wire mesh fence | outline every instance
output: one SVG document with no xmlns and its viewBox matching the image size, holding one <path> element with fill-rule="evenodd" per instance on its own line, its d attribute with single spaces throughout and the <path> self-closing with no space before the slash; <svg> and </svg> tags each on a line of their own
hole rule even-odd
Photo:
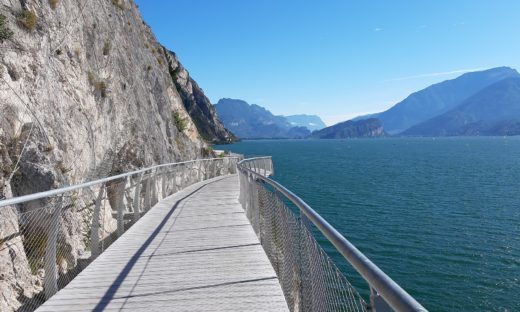
<svg viewBox="0 0 520 312">
<path fill-rule="evenodd" d="M 318 244 L 302 218 L 291 211 L 274 191 L 267 188 L 263 183 L 241 174 L 241 190 L 245 190 L 242 200 L 246 213 L 266 252 L 277 274 L 288 305 L 291 311 L 367 311 L 367 305 L 363 299 L 351 285 L 342 273 Z"/>
<path fill-rule="evenodd" d="M 14 249 L 18 250 L 17 256 L 25 258 L 19 263 L 29 268 L 24 280 L 15 281 L 20 284 L 31 283 L 39 290 L 39 294 L 30 298 L 20 298 L 22 303 L 17 311 L 32 311 L 66 285 L 80 272 L 160 200 L 192 184 L 219 176 L 236 173 L 237 157 L 223 158 L 207 159 L 157 166 L 60 190 L 51 190 L 52 194 L 46 195 L 45 193 L 29 195 L 24 198 L 12 198 L 0 201 L 0 213 L 2 220 L 0 227 L 0 252 L 9 252 Z M 4 276 L 8 268 L 0 265 L 0 276 Z M 7 220 L 11 220 L 11 224 L 3 224 Z"/>
<path fill-rule="evenodd" d="M 291 209 L 286 203 L 291 202 L 298 206 L 294 199 L 279 191 L 282 187 L 274 187 L 277 183 L 267 178 L 274 171 L 270 156 L 243 160 L 238 166 L 240 185 L 240 202 L 277 274 L 290 311 L 394 311 L 373 287 L 371 281 L 367 280 L 371 291 L 370 303 L 367 303 L 351 284 L 343 273 L 330 258 L 317 241 L 312 231 L 318 229 L 315 220 L 311 220 L 299 208 Z M 372 265 L 376 276 L 375 280 L 380 279 L 392 290 L 387 293 L 396 293 L 397 311 L 427 311 L 391 280 L 356 249 L 353 253 L 358 253 Z M 359 273 L 365 269 L 354 266 Z"/>
</svg>

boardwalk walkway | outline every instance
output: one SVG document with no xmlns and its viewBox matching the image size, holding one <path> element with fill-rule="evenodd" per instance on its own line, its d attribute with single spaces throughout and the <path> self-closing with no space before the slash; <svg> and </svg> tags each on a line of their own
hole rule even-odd
<svg viewBox="0 0 520 312">
<path fill-rule="evenodd" d="M 275 273 L 238 201 L 239 189 L 238 177 L 233 175 L 213 179 L 193 185 L 161 201 L 109 248 L 83 271 L 66 287 L 41 306 L 37 311 L 76 311 L 129 310 L 164 311 L 289 311 Z"/>
</svg>

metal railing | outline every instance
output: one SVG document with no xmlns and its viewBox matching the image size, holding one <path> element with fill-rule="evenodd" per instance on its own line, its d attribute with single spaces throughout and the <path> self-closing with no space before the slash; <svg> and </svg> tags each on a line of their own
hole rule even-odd
<svg viewBox="0 0 520 312">
<path fill-rule="evenodd" d="M 30 268 L 30 281 L 19 281 L 19 285 L 30 284 L 36 278 L 45 296 L 36 296 L 31 300 L 22 303 L 18 311 L 31 311 L 66 285 L 89 263 L 102 253 L 106 248 L 144 215 L 158 201 L 192 184 L 219 176 L 236 173 L 238 157 L 220 158 L 204 159 L 159 165 L 94 181 L 33 194 L 7 199 L 0 201 L 0 217 L 8 216 L 14 220 L 11 225 L 11 231 L 7 233 L 0 233 L 0 249 L 16 247 L 19 252 L 16 256 L 24 259 L 21 263 L 26 263 Z M 4 269 L 0 266 L 0 276 Z"/>
<path fill-rule="evenodd" d="M 291 311 L 428 311 L 380 269 L 306 203 L 285 187 L 268 177 L 274 172 L 271 157 L 244 159 L 238 165 L 240 184 L 240 201 L 278 276 L 287 301 Z M 320 231 L 336 249 L 361 276 L 370 286 L 370 303 L 367 304 L 319 245 L 312 233 L 311 226 Z M 299 215 L 289 208 L 284 201 L 290 201 L 299 211 Z"/>
</svg>

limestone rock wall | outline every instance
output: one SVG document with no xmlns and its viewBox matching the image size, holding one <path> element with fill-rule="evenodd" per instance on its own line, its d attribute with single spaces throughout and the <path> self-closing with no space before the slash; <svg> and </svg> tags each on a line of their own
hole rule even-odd
<svg viewBox="0 0 520 312">
<path fill-rule="evenodd" d="M 184 106 L 192 118 L 200 134 L 206 141 L 218 144 L 230 143 L 239 140 L 236 136 L 226 129 L 224 125 L 218 117 L 216 110 L 197 83 L 190 77 L 189 73 L 183 66 L 174 52 L 170 51 L 165 48 L 164 51 L 167 57 L 170 74 L 176 86 L 178 91 L 182 98 Z"/>
<path fill-rule="evenodd" d="M 197 158 L 208 155 L 208 149 L 187 110 L 170 74 L 169 58 L 143 20 L 135 3 L 131 0 L 0 0 L 0 199 L 42 191 L 111 175 L 150 165 Z M 21 214 L 31 216 L 37 205 L 27 204 L 16 207 L 0 208 L 0 311 L 12 311 L 36 298 L 41 291 L 41 270 L 35 270 L 35 256 L 28 255 L 27 250 L 36 250 L 41 247 L 30 245 L 32 236 L 42 225 L 32 224 L 31 217 L 20 219 Z M 60 272 L 65 273 L 75 267 L 87 248 L 82 240 L 85 230 L 82 220 L 88 215 L 79 205 L 62 216 L 59 236 L 64 256 L 60 260 Z M 105 237 L 115 230 L 114 219 L 105 221 L 106 228 L 100 229 Z M 73 203 L 90 203 L 96 195 L 91 194 Z M 111 218 L 111 210 L 103 211 L 105 218 Z M 214 128 L 223 131 L 220 123 Z"/>
</svg>

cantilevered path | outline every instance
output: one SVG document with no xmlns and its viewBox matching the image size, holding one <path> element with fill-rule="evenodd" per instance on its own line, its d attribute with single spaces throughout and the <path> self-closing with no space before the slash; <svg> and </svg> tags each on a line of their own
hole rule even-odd
<svg viewBox="0 0 520 312">
<path fill-rule="evenodd" d="M 289 311 L 275 273 L 238 201 L 239 189 L 238 177 L 233 175 L 213 179 L 193 185 L 159 202 L 130 229 L 64 288 L 39 308 L 38 311 L 94 311 L 111 310 L 180 311 Z"/>
</svg>

